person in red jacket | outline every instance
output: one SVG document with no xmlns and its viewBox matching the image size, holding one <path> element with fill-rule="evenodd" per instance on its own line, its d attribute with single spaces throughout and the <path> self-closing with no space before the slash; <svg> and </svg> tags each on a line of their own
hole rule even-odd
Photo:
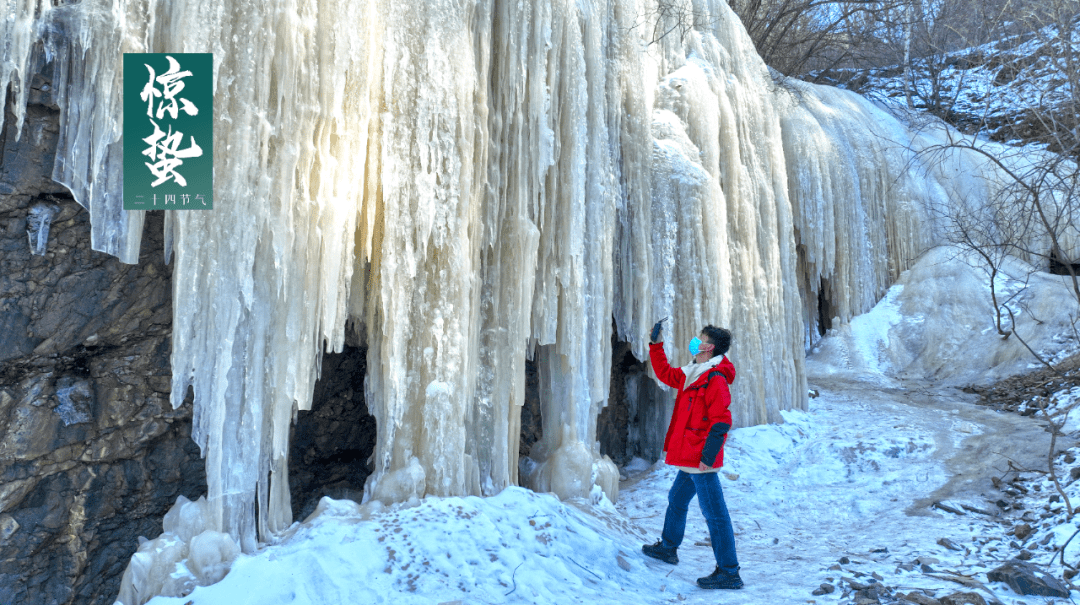
<svg viewBox="0 0 1080 605">
<path fill-rule="evenodd" d="M 641 547 L 645 555 L 673 564 L 678 564 L 677 550 L 683 540 L 689 502 L 696 495 L 707 524 L 717 565 L 713 573 L 697 580 L 699 587 L 737 589 L 743 587 L 735 548 L 734 533 L 717 472 L 723 464 L 723 446 L 732 423 L 729 386 L 735 378 L 735 368 L 725 355 L 730 347 L 732 335 L 725 329 L 707 325 L 688 347 L 694 362 L 681 368 L 672 368 L 669 364 L 660 338 L 661 324 L 657 323 L 651 335 L 650 356 L 653 370 L 660 381 L 678 390 L 674 409 L 665 440 L 666 463 L 680 468 L 670 490 L 661 539 L 654 544 Z"/>
</svg>

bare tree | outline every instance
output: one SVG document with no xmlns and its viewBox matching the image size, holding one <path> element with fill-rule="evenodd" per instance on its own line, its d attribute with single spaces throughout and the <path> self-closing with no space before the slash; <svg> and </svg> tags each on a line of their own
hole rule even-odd
<svg viewBox="0 0 1080 605">
<path fill-rule="evenodd" d="M 631 29 L 638 29 L 642 31 L 642 35 L 649 45 L 656 44 L 663 40 L 672 36 L 681 41 L 692 31 L 704 29 L 712 23 L 713 18 L 705 12 L 701 6 L 689 0 L 659 0 L 654 7 L 647 8 L 641 18 Z"/>
<path fill-rule="evenodd" d="M 945 222 L 948 239 L 980 260 L 990 279 L 990 294 L 996 314 L 996 330 L 1004 338 L 1014 337 L 1041 363 L 1058 374 L 1067 384 L 1073 382 L 1028 343 L 1017 330 L 1016 313 L 1008 298 L 1000 299 L 996 281 L 1007 255 L 1031 261 L 1038 269 L 1067 275 L 1076 304 L 1069 314 L 1074 323 L 1080 318 L 1080 282 L 1076 270 L 1080 255 L 1080 130 L 1077 120 L 1080 113 L 1080 63 L 1077 56 L 1080 45 L 1080 0 L 1045 0 L 1002 13 L 1011 26 L 1026 29 L 1037 43 L 1037 49 L 1027 56 L 1012 55 L 1019 65 L 1010 65 L 1008 60 L 1001 61 L 1001 70 L 1009 70 L 1008 93 L 1020 102 L 1004 125 L 991 123 L 985 118 L 994 99 L 989 97 L 979 131 L 983 134 L 994 133 L 1004 138 L 1023 137 L 1024 145 L 1014 146 L 993 143 L 983 136 L 961 136 L 950 130 L 945 143 L 921 152 L 944 155 L 961 150 L 981 155 L 1002 179 L 991 199 L 981 204 L 952 203 L 946 208 L 936 209 Z M 1050 426 L 1052 440 L 1048 456 L 1049 474 L 1071 517 L 1075 511 L 1055 474 L 1054 447 L 1068 415 L 1077 404 L 1050 411 L 1044 401 L 1040 407 Z"/>
<path fill-rule="evenodd" d="M 1030 69 L 1035 72 L 1051 72 L 1049 84 L 1027 91 L 1029 110 L 1027 116 L 1029 124 L 1036 127 L 1036 136 L 1052 150 L 1070 157 L 1074 160 L 1080 160 L 1080 40 L 1080 0 L 1047 0 L 1027 7 L 1019 16 L 1019 20 L 1028 25 L 1039 44 L 1040 51 L 1037 62 Z"/>
<path fill-rule="evenodd" d="M 742 21 L 755 44 L 756 49 L 768 65 L 785 75 L 800 75 L 812 70 L 823 70 L 856 62 L 873 44 L 872 40 L 878 27 L 876 15 L 901 5 L 904 0 L 729 0 L 729 4 Z"/>
</svg>

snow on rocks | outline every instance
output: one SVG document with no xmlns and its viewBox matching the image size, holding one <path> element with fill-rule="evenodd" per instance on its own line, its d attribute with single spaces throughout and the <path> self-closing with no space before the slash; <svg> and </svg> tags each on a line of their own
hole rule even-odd
<svg viewBox="0 0 1080 605">
<path fill-rule="evenodd" d="M 948 119 L 960 129 L 970 133 L 981 126 L 991 138 L 1020 146 L 1039 133 L 1037 127 L 1034 133 L 1024 114 L 1033 108 L 1048 108 L 1067 112 L 1068 90 L 1067 79 L 1054 61 L 1047 61 L 1044 43 L 1050 39 L 1060 50 L 1061 38 L 1055 27 L 1050 26 L 1039 35 L 1026 34 L 948 53 L 942 57 L 914 61 L 912 65 L 917 82 L 933 78 L 937 84 L 939 97 L 945 103 L 936 111 L 948 114 Z M 895 65 L 865 70 L 832 70 L 819 74 L 820 80 L 863 93 L 885 103 L 899 106 L 904 104 L 904 70 Z M 934 111 L 932 104 L 916 95 L 913 99 L 914 108 L 925 111 Z"/>
<path fill-rule="evenodd" d="M 1070 590 L 1057 579 L 1032 565 L 1021 561 L 1010 561 L 988 573 L 988 577 L 991 581 L 1007 583 L 1015 592 L 1022 594 L 1058 597 L 1070 597 Z"/>
</svg>

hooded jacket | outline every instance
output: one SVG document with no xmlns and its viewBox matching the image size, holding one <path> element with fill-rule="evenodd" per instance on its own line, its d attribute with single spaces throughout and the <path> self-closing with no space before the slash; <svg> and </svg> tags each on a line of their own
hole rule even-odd
<svg viewBox="0 0 1080 605">
<path fill-rule="evenodd" d="M 735 368 L 727 357 L 714 358 L 704 364 L 696 364 L 682 368 L 670 368 L 662 343 L 652 343 L 650 347 L 650 357 L 655 374 L 661 382 L 679 390 L 665 440 L 664 448 L 667 453 L 665 461 L 668 465 L 697 468 L 700 461 L 711 467 L 718 468 L 723 465 L 723 448 L 731 423 L 729 384 L 735 379 Z M 687 384 L 688 371 L 693 381 Z M 711 365 L 702 372 L 701 365 Z"/>
</svg>

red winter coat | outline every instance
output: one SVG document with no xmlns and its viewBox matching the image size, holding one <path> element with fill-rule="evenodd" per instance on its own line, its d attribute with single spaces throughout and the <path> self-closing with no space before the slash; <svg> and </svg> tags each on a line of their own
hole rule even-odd
<svg viewBox="0 0 1080 605">
<path fill-rule="evenodd" d="M 661 343 L 650 344 L 650 357 L 655 374 L 664 383 L 679 390 L 665 440 L 666 463 L 673 466 L 698 467 L 699 462 L 703 462 L 708 466 L 719 468 L 723 463 L 723 446 L 732 421 L 730 410 L 730 394 L 728 386 L 735 379 L 735 367 L 726 357 L 696 379 L 694 383 L 684 388 L 686 375 L 682 369 L 670 367 Z"/>
</svg>

